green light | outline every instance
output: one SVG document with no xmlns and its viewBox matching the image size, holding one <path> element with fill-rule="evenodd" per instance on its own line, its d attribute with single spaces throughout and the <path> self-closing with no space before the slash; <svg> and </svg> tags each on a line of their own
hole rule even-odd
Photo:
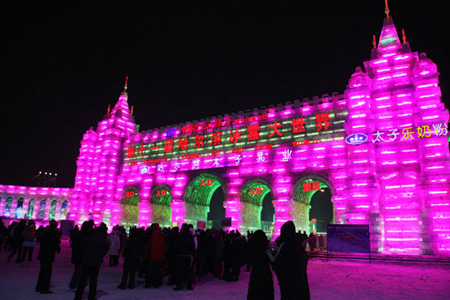
<svg viewBox="0 0 450 300">
<path fill-rule="evenodd" d="M 262 203 L 265 196 L 267 194 L 271 191 L 268 185 L 258 181 L 254 181 L 247 184 L 242 190 L 240 196 L 241 201 L 244 202 L 255 205 L 262 206 Z M 253 192 L 257 191 L 257 188 L 262 188 L 262 190 L 261 194 L 255 194 L 251 193 L 253 188 Z"/>
<path fill-rule="evenodd" d="M 392 37 L 390 38 L 386 38 L 381 40 L 380 45 L 383 45 L 381 46 L 387 45 L 393 43 L 397 41 L 397 38 L 396 37 Z"/>
<path fill-rule="evenodd" d="M 184 196 L 186 202 L 189 203 L 204 206 L 209 206 L 211 198 L 216 190 L 221 187 L 221 183 L 216 176 L 209 174 L 203 174 L 198 176 L 195 180 L 190 183 Z M 208 180 L 212 180 L 212 185 L 204 185 Z"/>
<path fill-rule="evenodd" d="M 164 187 L 158 187 L 160 188 L 155 188 L 152 193 L 151 200 L 150 198 L 150 203 L 151 203 L 162 205 L 171 207 L 170 206 L 172 201 L 172 197 L 168 189 Z M 161 196 L 161 195 L 164 190 L 165 194 L 164 196 Z"/>
</svg>

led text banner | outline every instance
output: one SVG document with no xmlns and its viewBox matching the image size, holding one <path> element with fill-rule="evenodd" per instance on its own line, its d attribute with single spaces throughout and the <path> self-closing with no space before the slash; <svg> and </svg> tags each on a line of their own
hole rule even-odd
<svg viewBox="0 0 450 300">
<path fill-rule="evenodd" d="M 217 156 L 230 153 L 240 154 L 245 150 L 253 150 L 257 151 L 269 149 L 284 144 L 291 146 L 309 145 L 318 143 L 320 135 L 344 131 L 343 124 L 346 113 L 344 110 L 339 119 L 335 113 L 318 113 L 309 117 L 286 115 L 285 119 L 280 117 L 276 119 L 270 118 L 266 115 L 261 115 L 233 120 L 229 118 L 183 126 L 179 131 L 180 136 L 176 138 L 177 128 L 167 129 L 165 137 L 152 143 L 141 143 L 131 145 L 125 149 L 125 160 L 129 165 L 144 164 L 158 164 L 172 160 L 196 159 L 202 156 Z M 260 153 L 258 153 L 259 159 L 264 160 Z"/>
<path fill-rule="evenodd" d="M 433 124 L 431 129 L 430 126 L 420 126 L 416 128 L 411 127 L 403 128 L 400 133 L 398 129 L 391 129 L 386 132 L 384 131 L 377 131 L 375 134 L 374 132 L 372 141 L 373 143 L 388 142 L 392 142 L 398 139 L 403 140 L 412 140 L 416 138 L 425 138 L 437 136 L 444 136 L 448 135 L 448 125 L 444 123 L 439 123 L 437 124 Z M 401 138 L 397 137 L 402 134 Z"/>
</svg>

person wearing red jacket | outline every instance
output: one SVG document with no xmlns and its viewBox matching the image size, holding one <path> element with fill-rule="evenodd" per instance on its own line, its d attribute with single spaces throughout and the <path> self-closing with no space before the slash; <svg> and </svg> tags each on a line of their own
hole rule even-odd
<svg viewBox="0 0 450 300">
<path fill-rule="evenodd" d="M 166 249 L 166 245 L 164 236 L 161 232 L 160 227 L 158 223 L 153 223 L 151 226 L 151 235 L 149 240 L 145 248 L 145 256 L 149 261 L 148 267 L 146 271 L 145 282 L 144 288 L 149 288 L 153 286 L 155 288 L 159 288 L 162 284 L 162 278 L 161 269 L 165 256 Z"/>
</svg>

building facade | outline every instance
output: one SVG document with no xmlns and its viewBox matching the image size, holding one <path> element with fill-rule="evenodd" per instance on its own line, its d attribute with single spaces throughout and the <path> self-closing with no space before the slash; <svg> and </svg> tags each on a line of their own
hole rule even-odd
<svg viewBox="0 0 450 300">
<path fill-rule="evenodd" d="M 217 189 L 223 188 L 225 215 L 232 220 L 230 226 L 243 232 L 261 228 L 262 201 L 268 193 L 272 193 L 275 211 L 274 236 L 278 235 L 284 221 L 293 220 L 299 230 L 309 231 L 310 202 L 313 195 L 327 187 L 331 192 L 334 213 L 333 224 L 370 224 L 371 247 L 373 252 L 450 255 L 450 161 L 448 144 L 448 113 L 442 101 L 437 66 L 425 55 L 412 51 L 404 35 L 401 42 L 392 18 L 387 15 L 377 44 L 375 40 L 370 59 L 364 63 L 364 72 L 359 66 L 351 77 L 344 93 L 323 96 L 209 118 L 140 132 L 129 109 L 126 87 L 114 107 L 96 127 L 88 130 L 82 138 L 74 189 L 55 192 L 68 199 L 65 213 L 58 214 L 79 223 L 87 219 L 106 223 L 111 226 L 116 224 L 146 226 L 154 222 L 169 226 L 206 221 L 212 196 Z M 17 212 L 20 195 L 12 195 L 25 189 L 30 196 L 33 188 L 0 186 L 2 214 Z M 54 202 L 45 202 L 46 218 L 59 216 L 50 214 Z M 50 194 L 34 190 L 42 199 Z M 7 211 L 8 198 L 12 198 Z"/>
</svg>

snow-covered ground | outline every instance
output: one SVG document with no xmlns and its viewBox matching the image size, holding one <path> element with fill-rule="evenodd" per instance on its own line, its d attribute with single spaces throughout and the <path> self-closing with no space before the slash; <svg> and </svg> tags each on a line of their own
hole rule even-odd
<svg viewBox="0 0 450 300">
<path fill-rule="evenodd" d="M 326 260 L 312 259 L 309 264 L 308 269 L 309 282 L 312 299 L 450 299 L 450 266 L 435 263 L 401 264 L 390 264 L 340 261 L 330 260 L 327 264 Z M 105 266 L 100 271 L 97 297 L 102 300 L 115 299 L 195 299 L 222 300 L 246 299 L 249 277 L 249 273 L 244 271 L 239 282 L 225 282 L 208 276 L 194 286 L 194 291 L 173 291 L 171 286 L 164 286 L 158 289 L 143 289 L 143 279 L 137 279 L 137 287 L 133 290 L 118 290 L 116 287 L 121 279 L 122 267 L 116 267 L 112 268 Z M 70 262 L 70 249 L 67 242 L 63 242 L 62 252 L 58 255 L 54 264 L 51 289 L 55 294 L 43 295 L 34 292 L 34 288 L 38 275 L 39 263 L 35 260 L 30 267 L 24 268 L 12 263 L 6 263 L 7 254 L 5 250 L 0 251 L 0 299 L 62 299 L 66 300 L 73 299 L 74 293 L 68 291 L 67 286 L 72 274 L 73 266 Z M 274 275 L 275 295 L 276 300 L 280 298 L 278 286 Z M 33 256 L 36 260 L 38 248 L 36 248 Z M 87 299 L 87 288 L 84 295 Z"/>
</svg>

